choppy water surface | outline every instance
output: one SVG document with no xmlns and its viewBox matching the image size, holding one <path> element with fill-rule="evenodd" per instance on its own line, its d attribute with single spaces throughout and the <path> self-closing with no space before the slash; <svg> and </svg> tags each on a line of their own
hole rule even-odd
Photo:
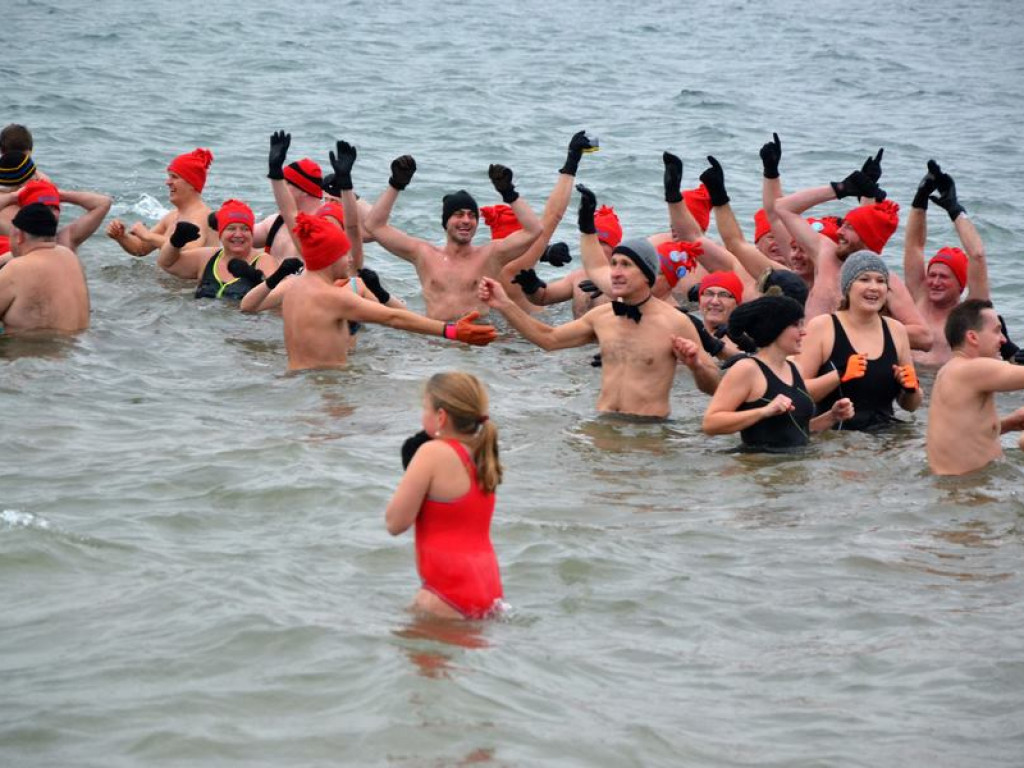
<svg viewBox="0 0 1024 768">
<path fill-rule="evenodd" d="M 923 413 L 887 436 L 825 435 L 805 457 L 733 454 L 736 439 L 698 435 L 705 398 L 681 375 L 667 424 L 637 424 L 595 417 L 598 380 L 587 349 L 545 354 L 510 334 L 484 351 L 372 328 L 345 371 L 287 375 L 279 320 L 192 301 L 190 289 L 97 236 L 83 247 L 93 299 L 92 329 L 73 340 L 0 338 L 0 406 L 4 451 L 0 472 L 0 760 L 6 765 L 397 765 L 1018 766 L 1024 761 L 1024 683 L 1020 453 L 970 479 L 936 480 L 925 472 Z M 439 240 L 439 196 L 461 185 L 491 204 L 486 165 L 503 161 L 515 169 L 521 192 L 539 208 L 554 181 L 569 136 L 582 126 L 601 136 L 602 152 L 584 159 L 579 177 L 619 210 L 628 231 L 642 235 L 664 227 L 660 151 L 680 153 L 692 185 L 711 152 L 724 163 L 735 208 L 747 220 L 759 204 L 759 145 L 777 130 L 783 138 L 783 180 L 789 190 L 843 176 L 878 146 L 886 146 L 883 184 L 906 209 L 928 156 L 948 167 L 986 243 L 1000 307 L 1024 338 L 1018 255 L 1024 211 L 1019 192 L 1022 27 L 1011 2 L 933 3 L 911 9 L 887 3 L 515 4 L 350 3 L 306 8 L 262 1 L 237 7 L 198 4 L 7 2 L 3 15 L 16 46 L 0 63 L 1 122 L 22 121 L 34 130 L 37 162 L 63 186 L 101 189 L 115 196 L 115 215 L 154 223 L 166 204 L 162 171 L 171 155 L 201 145 L 215 152 L 206 198 L 243 197 L 263 214 L 273 207 L 264 171 L 268 135 L 281 126 L 293 132 L 293 153 L 325 158 L 336 137 L 357 144 L 356 190 L 374 199 L 396 154 L 415 153 L 421 170 L 394 210 L 396 225 Z M 507 471 L 493 529 L 512 612 L 508 620 L 455 628 L 416 621 L 402 610 L 417 587 L 411 537 L 389 538 L 381 514 L 400 473 L 398 446 L 418 425 L 420 384 L 432 371 L 466 368 L 488 382 Z M 411 268 L 371 245 L 368 258 L 395 292 L 422 308 Z M 930 213 L 931 247 L 949 242 L 953 232 L 942 211 Z M 886 252 L 899 265 L 902 230 Z M 559 235 L 574 238 L 572 212 Z"/>
</svg>

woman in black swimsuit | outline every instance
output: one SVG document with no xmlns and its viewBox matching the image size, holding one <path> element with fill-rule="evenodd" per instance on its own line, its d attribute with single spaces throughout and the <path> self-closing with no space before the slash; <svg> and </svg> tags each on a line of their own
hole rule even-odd
<svg viewBox="0 0 1024 768">
<path fill-rule="evenodd" d="M 799 353 L 805 335 L 803 306 L 787 296 L 765 296 L 735 308 L 729 319 L 729 335 L 738 340 L 745 336 L 759 349 L 754 356 L 741 359 L 731 366 L 721 381 L 706 411 L 703 422 L 703 432 L 712 435 L 740 432 L 745 447 L 756 450 L 783 450 L 807 445 L 810 432 L 826 429 L 854 414 L 849 400 L 840 399 L 823 415 L 815 417 L 815 406 L 795 365 L 786 358 Z"/>
</svg>

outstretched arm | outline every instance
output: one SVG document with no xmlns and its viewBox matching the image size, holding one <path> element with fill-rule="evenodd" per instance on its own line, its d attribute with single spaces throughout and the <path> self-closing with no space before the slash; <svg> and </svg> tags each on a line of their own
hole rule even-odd
<svg viewBox="0 0 1024 768">
<path fill-rule="evenodd" d="M 597 340 L 590 317 L 590 312 L 577 320 L 555 327 L 544 324 L 529 315 L 510 300 L 499 282 L 491 278 L 483 277 L 480 282 L 478 295 L 481 301 L 502 313 L 511 325 L 515 328 L 526 338 L 546 351 L 582 346 Z"/>
</svg>

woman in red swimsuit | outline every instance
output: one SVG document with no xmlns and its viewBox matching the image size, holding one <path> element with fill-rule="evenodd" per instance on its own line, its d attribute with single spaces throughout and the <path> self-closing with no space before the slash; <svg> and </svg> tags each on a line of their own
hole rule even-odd
<svg viewBox="0 0 1024 768">
<path fill-rule="evenodd" d="M 426 385 L 422 423 L 428 438 L 415 453 L 386 510 L 387 531 L 396 536 L 415 524 L 417 565 L 422 584 L 411 609 L 444 618 L 473 619 L 486 618 L 500 608 L 503 595 L 498 564 L 490 538 L 490 525 L 495 503 L 495 490 L 503 474 L 498 458 L 497 429 L 489 419 L 487 392 L 477 378 L 461 371 L 435 374 Z"/>
</svg>

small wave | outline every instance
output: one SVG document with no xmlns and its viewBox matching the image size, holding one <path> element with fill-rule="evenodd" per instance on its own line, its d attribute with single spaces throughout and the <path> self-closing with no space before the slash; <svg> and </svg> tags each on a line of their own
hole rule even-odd
<svg viewBox="0 0 1024 768">
<path fill-rule="evenodd" d="M 32 514 L 7 509 L 0 511 L 0 523 L 10 528 L 31 528 L 47 530 L 51 530 L 55 527 L 47 520 Z"/>
<path fill-rule="evenodd" d="M 136 215 L 147 219 L 158 220 L 170 212 L 168 208 L 164 207 L 158 200 L 150 195 L 143 193 L 139 200 L 132 204 L 122 203 L 114 206 L 114 215 Z"/>
</svg>

